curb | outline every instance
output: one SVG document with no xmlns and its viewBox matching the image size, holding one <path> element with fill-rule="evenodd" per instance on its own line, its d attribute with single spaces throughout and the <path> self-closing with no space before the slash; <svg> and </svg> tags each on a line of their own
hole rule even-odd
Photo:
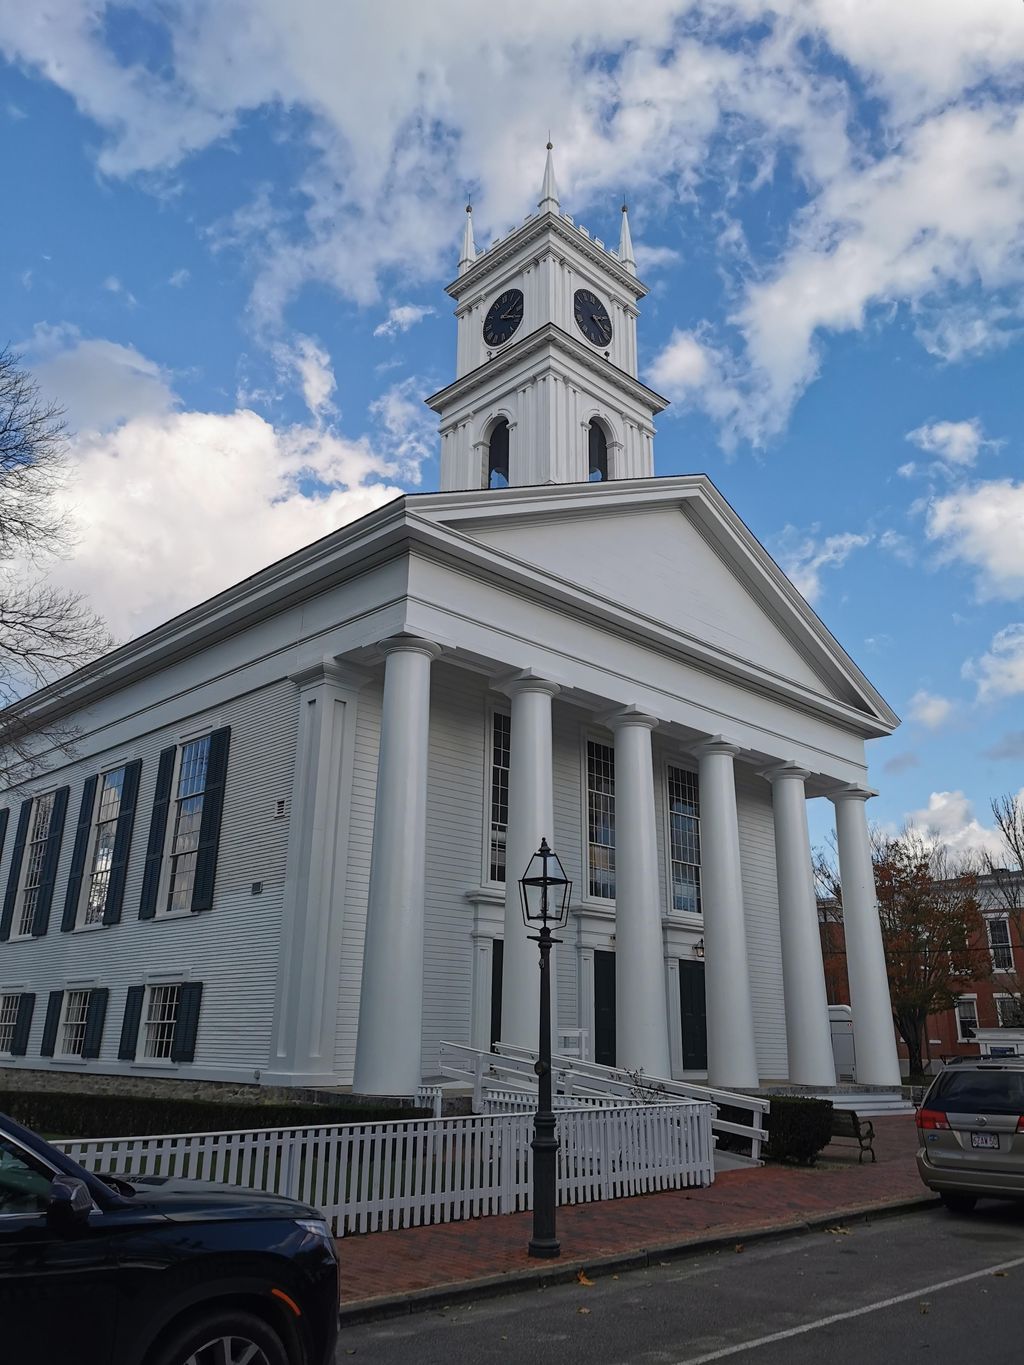
<svg viewBox="0 0 1024 1365">
<path fill-rule="evenodd" d="M 740 1242 L 745 1245 L 797 1236 L 849 1222 L 862 1222 L 938 1208 L 941 1201 L 934 1195 L 917 1196 L 848 1207 L 810 1218 L 801 1218 L 708 1236 L 657 1244 L 625 1252 L 615 1252 L 594 1258 L 560 1261 L 554 1266 L 530 1266 L 523 1269 L 356 1302 L 349 1307 L 340 1306 L 339 1317 L 341 1328 L 451 1306 L 471 1300 L 499 1297 L 569 1283 L 583 1270 L 590 1278 L 649 1268 L 665 1261 L 733 1249 Z"/>
</svg>

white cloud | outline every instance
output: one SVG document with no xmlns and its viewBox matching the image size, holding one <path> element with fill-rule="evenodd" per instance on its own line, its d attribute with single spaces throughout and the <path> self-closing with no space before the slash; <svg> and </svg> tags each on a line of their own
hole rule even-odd
<svg viewBox="0 0 1024 1365">
<path fill-rule="evenodd" d="M 428 316 L 435 315 L 436 311 L 433 307 L 412 304 L 392 305 L 385 321 L 375 327 L 373 335 L 393 337 L 400 332 L 405 332 Z"/>
<path fill-rule="evenodd" d="M 675 249 L 665 246 L 655 246 L 647 245 L 641 242 L 634 242 L 634 256 L 638 274 L 642 278 L 659 270 L 677 264 L 681 259 L 680 253 Z"/>
<path fill-rule="evenodd" d="M 384 443 L 400 462 L 405 477 L 414 482 L 419 482 L 420 463 L 436 452 L 437 442 L 436 421 L 422 402 L 423 384 L 417 376 L 411 376 L 391 387 L 371 404 L 371 414 L 378 420 L 384 436 Z"/>
<path fill-rule="evenodd" d="M 180 289 L 188 282 L 191 276 L 190 271 L 184 267 L 180 267 L 173 272 L 169 277 L 167 283 L 172 287 Z"/>
<path fill-rule="evenodd" d="M 944 845 L 955 855 L 979 854 L 989 852 L 995 857 L 1005 852 L 995 829 L 984 826 L 975 816 L 973 806 L 962 790 L 931 792 L 927 807 L 912 811 L 906 817 L 908 823 L 919 829 L 928 837 Z"/>
<path fill-rule="evenodd" d="M 32 370 L 48 400 L 59 402 L 65 409 L 71 430 L 108 430 L 130 417 L 155 417 L 168 412 L 178 403 L 168 375 L 155 363 L 132 347 L 103 339 L 83 339 L 77 329 L 65 323 L 55 327 L 39 325 L 31 337 L 17 346 Z"/>
<path fill-rule="evenodd" d="M 925 424 L 907 433 L 906 439 L 927 453 L 936 455 L 940 463 L 962 469 L 973 465 L 983 447 L 998 444 L 985 439 L 980 419 L 975 417 L 967 420 L 955 421 L 941 421 Z"/>
<path fill-rule="evenodd" d="M 976 660 L 968 659 L 963 666 L 963 675 L 976 682 L 978 701 L 986 702 L 1024 693 L 1024 621 L 1007 625 L 993 636 L 989 651 Z"/>
<path fill-rule="evenodd" d="M 298 378 L 306 405 L 314 417 L 322 417 L 335 411 L 332 396 L 336 388 L 336 381 L 328 353 L 317 341 L 308 336 L 297 334 L 287 343 L 280 343 L 274 348 L 277 361 L 283 371 Z"/>
<path fill-rule="evenodd" d="M 937 544 L 943 561 L 961 561 L 977 571 L 976 583 L 979 596 L 984 599 L 1000 597 L 1014 599 L 1024 595 L 1024 483 L 1005 479 L 984 482 L 956 489 L 945 495 L 935 498 L 928 504 L 925 528 L 927 538 Z"/>
<path fill-rule="evenodd" d="M 929 729 L 941 729 L 953 713 L 955 705 L 950 699 L 920 689 L 909 699 L 909 718 Z"/>
<path fill-rule="evenodd" d="M 869 535 L 849 532 L 819 538 L 817 525 L 805 534 L 792 526 L 786 526 L 780 537 L 779 562 L 789 578 L 806 599 L 813 604 L 820 598 L 823 588 L 821 577 L 822 570 L 842 567 L 853 552 L 868 545 L 872 539 Z"/>
<path fill-rule="evenodd" d="M 648 367 L 648 377 L 656 389 L 672 400 L 677 402 L 683 399 L 693 390 L 704 386 L 713 372 L 713 362 L 707 349 L 694 332 L 674 328 L 667 344 Z"/>
</svg>

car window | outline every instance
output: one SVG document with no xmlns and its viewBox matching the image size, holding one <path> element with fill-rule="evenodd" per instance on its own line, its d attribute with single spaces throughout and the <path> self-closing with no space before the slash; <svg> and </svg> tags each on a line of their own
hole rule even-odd
<svg viewBox="0 0 1024 1365">
<path fill-rule="evenodd" d="M 927 1105 L 958 1113 L 1024 1114 L 1024 1071 L 955 1071 L 949 1070 L 939 1077 L 935 1089 L 928 1098 Z"/>
<path fill-rule="evenodd" d="M 0 1134 L 0 1215 L 25 1214 L 36 1214 L 44 1212 L 49 1204 L 52 1175 L 41 1163 L 37 1163 L 21 1148 Z"/>
</svg>

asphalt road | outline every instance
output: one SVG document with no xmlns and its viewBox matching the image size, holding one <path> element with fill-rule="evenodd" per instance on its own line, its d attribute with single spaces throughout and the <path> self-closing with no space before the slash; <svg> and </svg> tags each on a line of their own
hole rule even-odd
<svg viewBox="0 0 1024 1365">
<path fill-rule="evenodd" d="M 929 1211 L 665 1264 L 653 1269 L 452 1307 L 342 1330 L 337 1361 L 362 1365 L 455 1365 L 500 1362 L 552 1365 L 701 1365 L 720 1360 L 741 1365 L 804 1365 L 923 1361 L 936 1365 L 1019 1365 L 1024 1359 L 1024 1207 L 990 1203 L 968 1216 Z"/>
</svg>

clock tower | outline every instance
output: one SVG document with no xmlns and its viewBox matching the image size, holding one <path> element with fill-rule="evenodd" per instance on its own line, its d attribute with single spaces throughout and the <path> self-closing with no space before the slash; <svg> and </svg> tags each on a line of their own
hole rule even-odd
<svg viewBox="0 0 1024 1365">
<path fill-rule="evenodd" d="M 653 419 L 668 403 L 637 379 L 636 319 L 646 288 L 637 278 L 627 212 L 623 205 L 618 251 L 613 251 L 561 210 L 550 143 L 539 207 L 522 224 L 478 254 L 474 241 L 471 208 L 467 212 L 458 276 L 446 289 L 454 300 L 458 329 L 455 381 L 426 401 L 440 417 L 442 491 L 653 476 Z"/>
</svg>

